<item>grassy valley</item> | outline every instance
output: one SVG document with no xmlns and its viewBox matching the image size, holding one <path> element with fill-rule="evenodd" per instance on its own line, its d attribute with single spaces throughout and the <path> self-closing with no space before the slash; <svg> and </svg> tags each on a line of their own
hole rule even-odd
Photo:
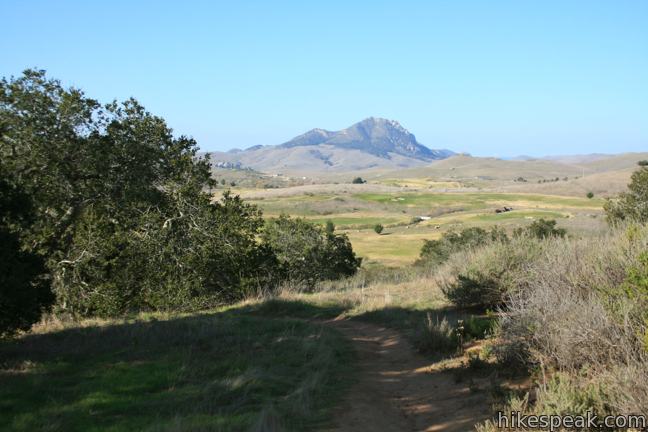
<svg viewBox="0 0 648 432">
<path fill-rule="evenodd" d="M 602 209 L 603 200 L 599 198 L 575 197 L 528 193 L 484 192 L 430 192 L 425 189 L 394 187 L 381 191 L 380 186 L 367 185 L 319 185 L 305 189 L 294 190 L 288 188 L 266 194 L 260 191 L 242 191 L 242 196 L 264 210 L 265 217 L 275 217 L 283 213 L 301 217 L 318 224 L 331 220 L 340 231 L 349 235 L 356 251 L 362 256 L 372 261 L 390 265 L 410 264 L 417 258 L 423 240 L 437 238 L 444 232 L 472 226 L 487 227 L 495 225 L 501 226 L 510 231 L 518 227 L 527 225 L 538 219 L 556 219 L 576 232 L 595 231 L 604 225 Z M 376 224 L 382 224 L 386 230 L 378 236 L 373 229 Z M 505 207 L 513 208 L 510 212 L 496 213 L 496 209 Z"/>
<path fill-rule="evenodd" d="M 175 136 L 162 118 L 150 114 L 133 99 L 103 105 L 37 70 L 28 70 L 20 77 L 0 81 L 0 119 L 5 126 L 0 141 L 0 308 L 0 429 L 14 431 L 343 431 L 388 430 L 496 431 L 495 411 L 571 415 L 648 414 L 648 256 L 648 162 L 645 154 L 513 160 L 472 157 L 424 147 L 396 121 L 370 118 L 338 132 L 315 129 L 279 146 L 262 146 L 226 153 L 233 160 L 208 162 L 193 139 Z M 300 172 L 303 155 L 318 171 Z M 239 155 L 255 166 L 239 164 Z"/>
</svg>

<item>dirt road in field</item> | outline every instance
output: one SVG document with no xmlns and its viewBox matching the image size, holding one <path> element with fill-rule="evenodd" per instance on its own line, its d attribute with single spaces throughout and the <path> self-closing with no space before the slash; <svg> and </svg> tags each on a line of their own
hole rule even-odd
<svg viewBox="0 0 648 432">
<path fill-rule="evenodd" d="M 357 351 L 359 375 L 356 382 L 345 399 L 335 412 L 336 431 L 344 432 L 413 431 L 473 431 L 475 424 L 489 417 L 490 408 L 485 384 L 467 380 L 457 383 L 457 373 L 450 370 L 434 370 L 430 361 L 419 355 L 401 335 L 395 331 L 367 323 L 345 320 L 334 320 L 325 323 L 339 331 L 352 341 Z"/>
</svg>

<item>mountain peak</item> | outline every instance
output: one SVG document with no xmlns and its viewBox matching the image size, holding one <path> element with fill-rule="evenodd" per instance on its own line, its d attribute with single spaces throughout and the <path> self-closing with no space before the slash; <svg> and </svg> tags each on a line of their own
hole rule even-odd
<svg viewBox="0 0 648 432">
<path fill-rule="evenodd" d="M 346 128 L 338 131 L 314 128 L 282 144 L 253 147 L 240 153 L 221 155 L 222 160 L 233 162 L 241 162 L 243 166 L 263 171 L 285 172 L 291 170 L 296 172 L 327 171 L 355 171 L 363 169 L 382 167 L 408 167 L 426 164 L 430 161 L 447 158 L 455 153 L 448 150 L 433 150 L 419 143 L 414 135 L 407 130 L 397 121 L 378 117 L 368 117 Z"/>
<path fill-rule="evenodd" d="M 395 154 L 427 161 L 446 157 L 453 153 L 446 151 L 432 150 L 419 143 L 414 135 L 408 131 L 397 121 L 383 118 L 369 117 L 345 129 L 334 132 L 321 129 L 314 129 L 281 145 L 285 149 L 299 146 L 324 144 L 333 146 L 337 148 L 360 150 L 382 158 L 389 159 L 391 154 Z"/>
<path fill-rule="evenodd" d="M 351 149 L 360 150 L 382 158 L 391 159 L 391 153 L 426 161 L 448 157 L 453 153 L 446 150 L 432 150 L 419 143 L 414 135 L 408 131 L 398 122 L 394 120 L 376 117 L 369 117 L 345 129 L 335 132 L 317 128 L 309 131 L 281 145 L 282 148 L 290 148 L 304 146 L 312 146 L 324 144 L 343 149 Z"/>
</svg>

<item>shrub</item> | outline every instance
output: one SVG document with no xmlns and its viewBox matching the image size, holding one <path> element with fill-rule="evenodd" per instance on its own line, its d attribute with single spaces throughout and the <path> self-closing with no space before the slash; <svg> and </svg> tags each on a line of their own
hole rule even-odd
<svg viewBox="0 0 648 432">
<path fill-rule="evenodd" d="M 377 224 L 374 226 L 374 230 L 377 234 L 381 234 L 382 233 L 384 229 L 383 225 L 379 224 Z"/>
<path fill-rule="evenodd" d="M 515 230 L 514 235 L 518 236 L 525 235 L 525 234 L 539 239 L 543 239 L 553 237 L 564 237 L 566 234 L 566 230 L 562 228 L 556 228 L 557 221 L 553 220 L 546 220 L 541 218 L 525 228 L 519 228 Z"/>
<path fill-rule="evenodd" d="M 335 225 L 331 220 L 327 220 L 325 226 L 325 232 L 330 235 L 334 234 L 335 230 Z"/>
<path fill-rule="evenodd" d="M 418 259 L 416 263 L 420 265 L 437 266 L 445 262 L 454 253 L 467 249 L 474 248 L 492 241 L 507 241 L 508 238 L 505 232 L 497 227 L 492 228 L 490 232 L 478 227 L 471 227 L 464 229 L 458 233 L 453 231 L 445 232 L 439 240 L 425 240 Z"/>
<path fill-rule="evenodd" d="M 592 199 L 594 197 L 594 193 L 590 191 L 590 193 L 589 191 L 586 195 L 588 199 Z"/>
<path fill-rule="evenodd" d="M 642 167 L 644 167 L 648 166 L 648 160 L 642 160 L 637 163 L 637 164 Z"/>
<path fill-rule="evenodd" d="M 365 180 L 360 177 L 357 177 L 352 180 L 352 184 L 362 184 L 366 183 L 366 180 Z"/>
<path fill-rule="evenodd" d="M 434 319 L 428 311 L 426 319 L 415 338 L 416 344 L 420 351 L 426 353 L 447 353 L 458 349 L 459 345 L 459 339 L 455 328 L 451 326 L 444 316 L 440 321 L 437 315 Z"/>
<path fill-rule="evenodd" d="M 548 384 L 549 392 L 539 396 L 538 410 L 542 412 L 557 412 L 559 405 L 573 411 L 586 407 L 605 408 L 616 414 L 627 414 L 648 411 L 648 356 L 645 348 L 647 323 L 646 281 L 648 274 L 648 226 L 632 226 L 616 229 L 600 237 L 573 241 L 557 238 L 546 240 L 544 251 L 527 270 L 527 284 L 507 297 L 498 332 L 500 343 L 495 352 L 501 360 L 519 360 L 546 370 L 556 370 L 563 375 L 559 382 Z"/>
<path fill-rule="evenodd" d="M 497 322 L 495 318 L 491 317 L 478 317 L 472 315 L 464 321 L 464 332 L 465 336 L 475 339 L 482 339 L 493 333 L 495 326 Z"/>
<path fill-rule="evenodd" d="M 270 290 L 279 283 L 282 275 L 274 252 L 264 245 L 260 245 L 256 238 L 263 224 L 260 212 L 256 208 L 245 203 L 238 197 L 225 193 L 220 201 L 209 205 L 207 196 L 192 204 L 171 203 L 167 214 L 151 213 L 132 221 L 130 225 L 118 225 L 104 219 L 92 212 L 86 212 L 79 221 L 66 262 L 61 264 L 61 277 L 58 294 L 60 303 L 65 306 L 65 310 L 81 315 L 111 316 L 138 310 L 195 310 L 237 300 L 257 292 Z"/>
<path fill-rule="evenodd" d="M 355 274 L 361 263 L 361 259 L 355 256 L 350 242 L 345 234 L 328 233 L 319 226 L 300 218 L 293 218 L 283 215 L 278 218 L 267 221 L 261 236 L 263 243 L 275 252 L 280 264 L 286 270 L 288 280 L 292 285 L 296 285 L 302 290 L 312 289 L 315 282 L 322 280 L 331 280 Z"/>
<path fill-rule="evenodd" d="M 643 223 L 648 222 L 648 167 L 643 166 L 631 175 L 631 181 L 628 187 L 628 191 L 620 194 L 618 198 L 614 199 L 608 199 L 604 206 L 609 224 L 617 224 L 625 220 L 634 221 Z"/>
<path fill-rule="evenodd" d="M 529 352 L 542 353 L 542 357 L 533 359 L 565 368 L 577 368 L 584 364 L 609 364 L 626 355 L 620 347 L 619 342 L 625 340 L 631 345 L 638 343 L 635 333 L 640 333 L 644 327 L 643 316 L 637 312 L 645 308 L 641 304 L 627 295 L 628 276 L 639 263 L 641 251 L 648 246 L 648 230 L 641 228 L 639 232 L 619 230 L 599 238 L 570 241 L 555 239 L 544 242 L 546 252 L 530 266 L 524 290 L 519 290 L 507 298 L 507 313 L 502 317 L 501 328 L 504 338 L 520 349 L 519 354 L 523 357 Z M 634 323 L 635 330 L 617 326 L 619 322 Z"/>
<path fill-rule="evenodd" d="M 542 244 L 536 240 L 524 236 L 515 238 L 508 242 L 496 241 L 475 249 L 465 251 L 452 255 L 437 277 L 438 282 L 443 292 L 450 301 L 460 307 L 478 307 L 491 308 L 501 305 L 509 294 L 518 290 L 525 282 L 526 272 L 531 263 L 536 259 L 542 249 Z"/>
<path fill-rule="evenodd" d="M 501 411 L 509 420 L 509 424 L 512 424 L 512 413 L 516 413 L 518 420 L 523 415 L 543 415 L 580 416 L 587 417 L 589 412 L 600 418 L 607 415 L 620 414 L 611 409 L 609 402 L 611 397 L 606 388 L 602 383 L 590 380 L 585 377 L 576 377 L 565 373 L 557 372 L 549 380 L 535 392 L 535 399 L 533 404 L 530 403 L 528 393 L 522 398 L 514 396 L 509 399 L 506 405 Z M 491 419 L 475 427 L 478 432 L 494 432 L 507 429 L 499 429 Z M 516 427 L 515 431 L 530 432 L 535 429 Z M 586 427 L 582 428 L 578 427 L 577 430 L 593 430 Z"/>
</svg>

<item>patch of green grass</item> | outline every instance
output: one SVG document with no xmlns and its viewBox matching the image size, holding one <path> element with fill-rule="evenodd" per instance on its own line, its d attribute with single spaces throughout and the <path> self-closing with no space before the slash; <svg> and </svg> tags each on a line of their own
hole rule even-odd
<svg viewBox="0 0 648 432">
<path fill-rule="evenodd" d="M 155 316 L 129 323 L 117 323 L 99 327 L 75 328 L 41 334 L 28 335 L 18 340 L 3 343 L 0 348 L 0 429 L 19 431 L 126 431 L 207 430 L 240 431 L 261 423 L 280 424 L 285 430 L 309 430 L 326 423 L 330 409 L 345 388 L 353 357 L 349 343 L 333 330 L 314 323 L 291 319 L 273 319 L 243 310 L 231 309 L 217 313 L 156 320 Z"/>
<path fill-rule="evenodd" d="M 371 227 L 379 223 L 385 225 L 389 225 L 407 222 L 409 219 L 402 219 L 391 217 L 361 217 L 332 216 L 328 217 L 306 218 L 311 222 L 320 224 L 324 224 L 330 219 L 337 227 L 350 229 L 351 228 L 361 229 Z"/>
<path fill-rule="evenodd" d="M 557 219 L 567 217 L 564 213 L 548 211 L 514 211 L 498 214 L 492 213 L 475 215 L 466 219 L 467 221 L 496 222 L 505 220 L 509 220 L 530 218 L 537 219 L 541 218 L 550 219 Z"/>
<path fill-rule="evenodd" d="M 468 209 L 474 209 L 503 202 L 509 203 L 522 202 L 563 206 L 564 207 L 581 207 L 590 208 L 603 205 L 601 200 L 594 201 L 584 198 L 571 198 L 556 196 L 529 194 L 485 193 L 413 193 L 391 194 L 368 193 L 353 195 L 361 200 L 406 206 L 436 206 L 461 205 Z"/>
<path fill-rule="evenodd" d="M 318 319 L 332 319 L 337 317 L 347 311 L 347 307 L 340 302 L 331 299 L 327 301 L 312 302 L 296 300 L 288 300 L 276 298 L 271 298 L 261 302 L 252 304 L 245 307 L 246 313 L 257 316 L 270 317 L 286 317 L 309 320 Z M 309 298 L 309 296 L 305 296 L 302 298 Z"/>
</svg>

